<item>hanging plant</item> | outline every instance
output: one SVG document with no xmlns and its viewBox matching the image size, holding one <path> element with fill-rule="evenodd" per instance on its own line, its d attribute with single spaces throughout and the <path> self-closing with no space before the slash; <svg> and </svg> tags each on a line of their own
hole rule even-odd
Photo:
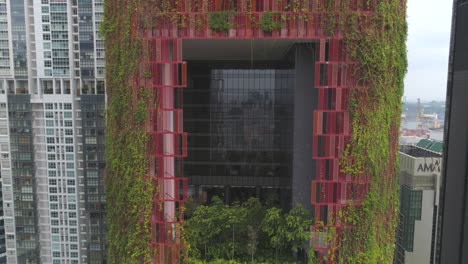
<svg viewBox="0 0 468 264">
<path fill-rule="evenodd" d="M 231 15 L 234 12 L 230 11 L 222 11 L 220 12 L 213 12 L 209 14 L 208 23 L 210 29 L 214 31 L 221 32 L 228 32 L 231 27 L 230 19 Z"/>
<path fill-rule="evenodd" d="M 280 22 L 275 20 L 275 13 L 267 11 L 265 12 L 264 12 L 260 20 L 260 21 L 259 25 L 261 30 L 264 32 L 270 33 L 281 28 L 281 26 Z"/>
</svg>

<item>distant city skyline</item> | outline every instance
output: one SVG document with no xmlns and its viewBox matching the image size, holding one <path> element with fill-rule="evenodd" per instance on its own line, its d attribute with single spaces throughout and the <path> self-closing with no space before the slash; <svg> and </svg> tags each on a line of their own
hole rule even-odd
<svg viewBox="0 0 468 264">
<path fill-rule="evenodd" d="M 446 95 L 448 64 L 449 49 L 451 22 L 452 8 L 452 1 L 446 1 L 442 4 L 436 0 L 408 0 L 408 39 L 407 43 L 408 51 L 408 72 L 405 81 L 405 90 L 404 95 L 408 101 L 414 101 L 420 98 L 424 101 L 441 100 L 445 100 Z"/>
</svg>

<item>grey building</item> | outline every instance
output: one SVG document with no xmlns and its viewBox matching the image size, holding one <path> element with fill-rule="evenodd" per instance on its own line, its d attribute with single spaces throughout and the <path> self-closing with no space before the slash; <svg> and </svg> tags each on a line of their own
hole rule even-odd
<svg viewBox="0 0 468 264">
<path fill-rule="evenodd" d="M 99 37 L 98 30 L 103 14 L 103 0 L 0 0 L 0 151 L 2 206 L 3 213 L 0 217 L 0 264 L 5 258 L 8 263 L 32 264 L 39 263 L 105 263 L 106 255 L 105 233 L 106 227 L 104 212 L 105 202 L 102 181 L 104 169 L 104 110 L 105 106 L 104 63 L 104 41 Z"/>
<path fill-rule="evenodd" d="M 410 145 L 402 145 L 399 152 L 400 160 L 400 216 L 397 234 L 396 249 L 394 263 L 398 264 L 413 263 L 435 263 L 435 242 L 437 238 L 438 214 L 440 190 L 440 181 L 442 166 L 441 142 L 426 140 L 421 140 L 416 146 Z"/>
</svg>

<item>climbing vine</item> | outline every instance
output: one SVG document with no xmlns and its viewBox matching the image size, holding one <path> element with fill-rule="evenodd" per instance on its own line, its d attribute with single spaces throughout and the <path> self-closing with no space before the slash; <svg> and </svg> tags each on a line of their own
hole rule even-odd
<svg viewBox="0 0 468 264">
<path fill-rule="evenodd" d="M 406 0 L 383 0 L 377 1 L 373 13 L 365 15 L 357 15 L 350 12 L 340 21 L 336 21 L 336 27 L 329 32 L 343 31 L 347 54 L 357 63 L 358 67 L 354 73 L 358 87 L 352 91 L 349 107 L 352 123 L 352 135 L 350 143 L 342 154 L 340 162 L 341 172 L 350 175 L 358 179 L 363 177 L 369 181 L 369 193 L 365 196 L 362 206 L 345 208 L 338 213 L 338 218 L 349 228 L 344 230 L 340 241 L 334 241 L 336 236 L 331 235 L 329 242 L 336 247 L 330 251 L 328 256 L 329 260 L 340 263 L 393 263 L 395 234 L 398 221 L 399 199 L 399 164 L 396 156 L 398 144 L 398 132 L 401 110 L 401 98 L 403 91 L 403 79 L 407 69 L 406 50 L 406 39 L 407 29 L 405 17 L 406 11 Z M 369 8 L 370 0 L 362 8 Z"/>
<path fill-rule="evenodd" d="M 148 162 L 146 155 L 146 147 L 149 139 L 143 126 L 146 119 L 148 93 L 140 92 L 131 85 L 130 80 L 136 69 L 136 64 L 140 55 L 139 51 L 141 44 L 139 40 L 132 35 L 132 19 L 139 7 L 138 1 L 124 0 L 119 2 L 120 6 L 116 8 L 111 1 L 106 1 L 105 10 L 105 18 L 100 27 L 101 35 L 105 38 L 106 52 L 107 96 L 108 102 L 106 116 L 106 158 L 107 162 L 105 179 L 107 210 L 107 235 L 109 246 L 108 263 L 151 263 L 151 253 L 148 245 L 150 238 L 149 218 L 152 207 L 153 185 L 147 178 Z"/>
</svg>

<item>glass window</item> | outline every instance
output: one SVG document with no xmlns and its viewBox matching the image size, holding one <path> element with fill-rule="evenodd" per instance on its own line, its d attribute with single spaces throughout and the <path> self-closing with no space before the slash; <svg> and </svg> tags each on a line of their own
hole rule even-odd
<svg viewBox="0 0 468 264">
<path fill-rule="evenodd" d="M 22 199 L 20 200 L 25 201 L 33 201 L 33 195 L 31 194 L 22 194 Z"/>
<path fill-rule="evenodd" d="M 69 195 L 67 198 L 68 202 L 70 203 L 74 202 L 72 203 L 76 202 L 76 197 L 73 195 Z"/>
</svg>

